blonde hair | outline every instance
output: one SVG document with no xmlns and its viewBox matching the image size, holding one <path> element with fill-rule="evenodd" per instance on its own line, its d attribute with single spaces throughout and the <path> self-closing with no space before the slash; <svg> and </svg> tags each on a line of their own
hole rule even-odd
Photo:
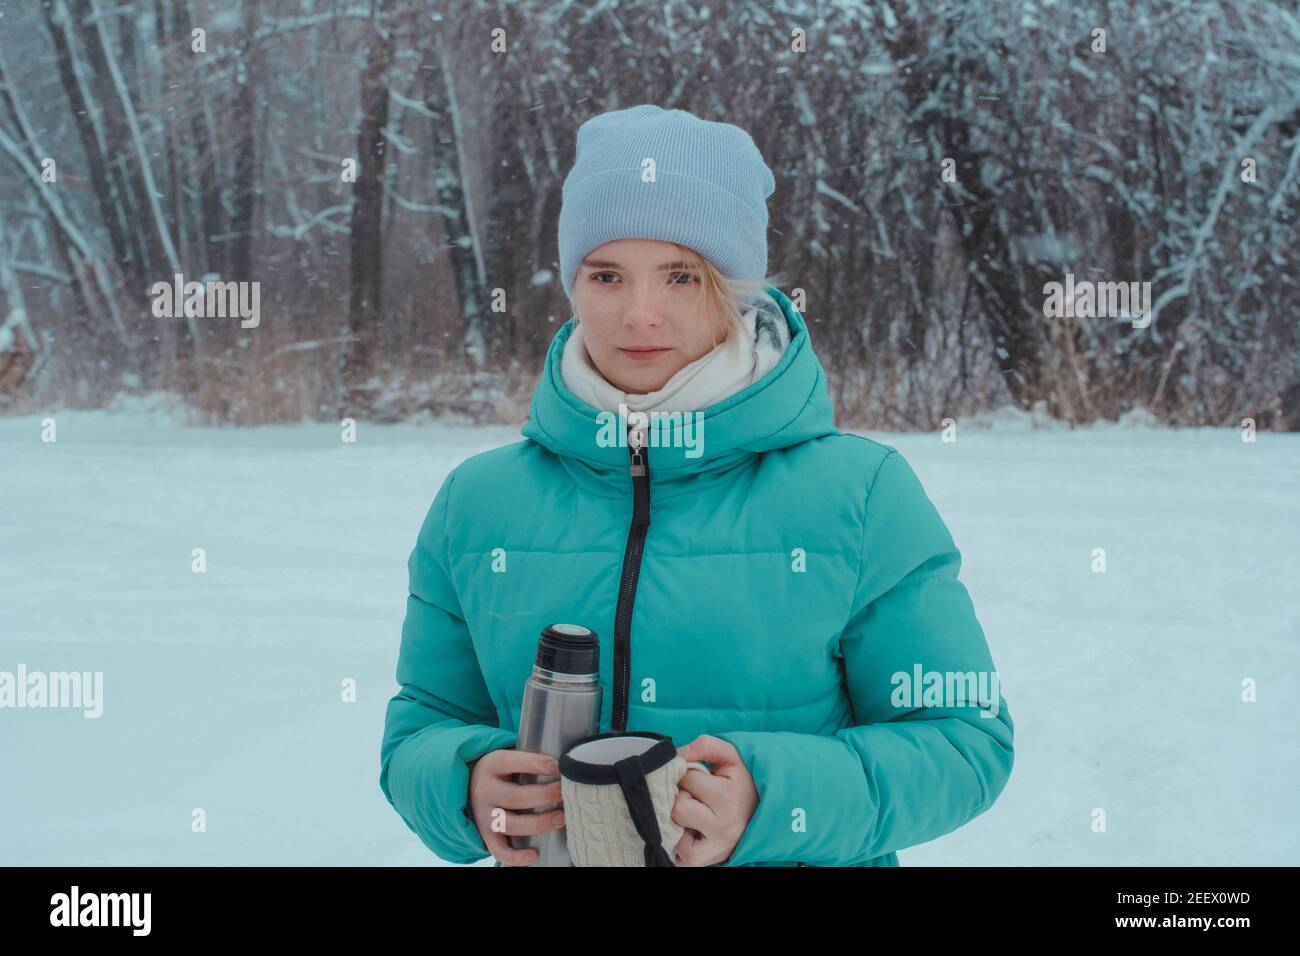
<svg viewBox="0 0 1300 956">
<path fill-rule="evenodd" d="M 778 286 L 785 281 L 781 275 L 773 275 L 759 279 L 733 279 L 721 273 L 713 263 L 690 247 L 673 242 L 673 246 L 679 251 L 690 269 L 698 276 L 700 285 L 698 302 L 703 306 L 703 313 L 714 318 L 713 343 L 715 347 L 731 335 L 744 335 L 744 316 L 754 301 L 765 293 L 768 286 Z M 570 302 L 576 317 L 576 304 Z"/>
</svg>

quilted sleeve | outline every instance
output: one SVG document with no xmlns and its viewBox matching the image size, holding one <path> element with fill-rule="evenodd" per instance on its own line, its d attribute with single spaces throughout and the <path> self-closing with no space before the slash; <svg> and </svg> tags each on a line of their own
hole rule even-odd
<svg viewBox="0 0 1300 956">
<path fill-rule="evenodd" d="M 740 730 L 715 735 L 734 744 L 755 780 L 761 802 L 725 866 L 759 861 L 800 861 L 814 865 L 847 865 L 923 843 L 955 830 L 990 807 L 1007 783 L 1013 764 L 1013 726 L 982 629 L 965 586 L 958 579 L 961 556 L 943 522 L 905 458 L 891 449 L 879 466 L 867 496 L 861 568 L 852 612 L 838 645 L 856 723 L 832 735 Z"/>
<path fill-rule="evenodd" d="M 454 471 L 439 490 L 424 520 L 408 562 L 409 591 L 396 672 L 400 689 L 388 702 L 380 754 L 380 787 L 391 805 L 426 846 L 445 861 L 461 864 L 473 863 L 490 855 L 467 809 L 470 765 L 487 752 L 516 745 L 516 734 L 500 728 L 448 570 L 445 520 L 455 476 Z"/>
</svg>

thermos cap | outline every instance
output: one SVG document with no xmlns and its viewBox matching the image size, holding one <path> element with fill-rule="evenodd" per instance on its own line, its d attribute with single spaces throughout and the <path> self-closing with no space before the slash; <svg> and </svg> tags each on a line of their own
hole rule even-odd
<svg viewBox="0 0 1300 956">
<path fill-rule="evenodd" d="M 536 665 L 550 671 L 569 674 L 593 674 L 599 672 L 599 642 L 596 633 L 585 626 L 568 623 L 555 623 L 542 630 L 537 652 Z"/>
</svg>

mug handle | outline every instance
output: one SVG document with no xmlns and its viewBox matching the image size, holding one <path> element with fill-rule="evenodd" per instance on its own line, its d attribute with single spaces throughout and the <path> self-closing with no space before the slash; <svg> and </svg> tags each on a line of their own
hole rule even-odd
<svg viewBox="0 0 1300 956">
<path fill-rule="evenodd" d="M 711 774 L 711 771 L 706 764 L 700 761 L 687 761 L 687 769 L 693 768 L 698 769 L 706 773 Z"/>
</svg>

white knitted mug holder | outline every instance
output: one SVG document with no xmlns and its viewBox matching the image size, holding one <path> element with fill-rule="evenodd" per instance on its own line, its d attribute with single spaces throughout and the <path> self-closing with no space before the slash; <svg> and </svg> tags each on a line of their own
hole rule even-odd
<svg viewBox="0 0 1300 956">
<path fill-rule="evenodd" d="M 565 818 L 564 832 L 570 857 L 575 866 L 674 866 L 673 851 L 684 830 L 670 818 L 680 781 L 690 767 L 711 773 L 703 762 L 683 760 L 669 736 L 651 732 L 611 732 L 584 737 L 572 743 L 558 759 Z"/>
</svg>

